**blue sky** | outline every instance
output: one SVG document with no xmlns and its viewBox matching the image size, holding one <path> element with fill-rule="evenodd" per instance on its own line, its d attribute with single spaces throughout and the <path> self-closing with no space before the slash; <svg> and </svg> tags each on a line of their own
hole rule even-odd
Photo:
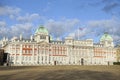
<svg viewBox="0 0 120 80">
<path fill-rule="evenodd" d="M 120 35 L 119 31 L 120 27 L 120 0 L 1 0 L 0 3 L 0 37 L 1 39 L 4 35 L 5 36 L 9 38 L 13 38 L 11 37 L 16 36 L 18 37 L 20 34 L 24 34 L 24 37 L 28 37 L 27 38 L 31 35 L 34 34 L 35 30 L 40 26 L 38 25 L 44 25 L 55 39 L 57 38 L 61 38 L 62 39 L 66 36 L 71 36 L 77 39 L 79 35 L 79 40 L 80 39 L 82 39 L 93 38 L 96 43 L 97 41 L 98 43 L 99 39 L 104 32 L 109 32 L 107 33 L 111 34 L 115 41 L 117 41 L 120 39 Z M 83 28 L 81 29 L 78 28 Z"/>
</svg>

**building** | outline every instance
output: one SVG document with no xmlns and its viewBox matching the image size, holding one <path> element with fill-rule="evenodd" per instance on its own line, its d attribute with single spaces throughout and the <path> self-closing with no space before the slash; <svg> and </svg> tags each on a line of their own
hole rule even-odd
<svg viewBox="0 0 120 80">
<path fill-rule="evenodd" d="M 120 62 L 120 45 L 118 45 L 114 48 L 116 48 L 116 56 L 117 62 Z"/>
<path fill-rule="evenodd" d="M 10 40 L 9 40 L 6 38 L 5 37 L 2 41 L 1 39 L 2 46 L 7 54 L 8 52 L 9 54 L 9 64 L 14 65 L 108 65 L 108 64 L 112 65 L 116 60 L 116 53 L 115 51 L 112 37 L 107 33 L 104 33 L 100 40 L 100 43 L 95 43 L 94 44 L 93 39 L 80 40 L 76 40 L 71 37 L 66 37 L 64 41 L 56 40 L 57 41 L 52 40 L 52 38 L 49 34 L 47 29 L 42 26 L 40 26 L 36 31 L 34 35 L 29 37 L 31 38 L 29 39 L 23 39 L 22 35 L 20 35 L 20 38 L 14 37 Z"/>
<path fill-rule="evenodd" d="M 0 65 L 3 65 L 3 63 L 4 51 L 3 49 L 0 49 Z"/>
<path fill-rule="evenodd" d="M 3 52 L 5 51 L 2 49 L 0 49 L 0 65 L 7 65 L 8 61 L 7 63 L 8 58 L 7 60 L 8 57 L 8 54 Z"/>
</svg>

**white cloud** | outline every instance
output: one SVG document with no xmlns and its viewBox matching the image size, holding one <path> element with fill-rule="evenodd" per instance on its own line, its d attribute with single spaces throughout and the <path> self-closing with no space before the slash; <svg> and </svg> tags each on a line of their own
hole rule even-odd
<svg viewBox="0 0 120 80">
<path fill-rule="evenodd" d="M 91 37 L 91 38 L 95 38 L 103 34 L 105 31 L 112 35 L 112 37 L 113 37 L 115 41 L 120 40 L 120 31 L 119 33 L 120 25 L 120 19 L 119 19 L 115 17 L 110 18 L 112 19 L 104 20 L 92 20 L 87 22 L 89 23 L 86 23 L 84 27 L 80 26 L 80 20 L 78 19 L 64 19 L 56 21 L 56 20 L 51 19 L 47 20 L 45 17 L 38 15 L 40 14 L 35 13 L 31 14 L 27 13 L 26 15 L 22 16 L 20 16 L 20 12 L 21 10 L 20 8 L 5 6 L 1 6 L 0 9 L 0 16 L 6 15 L 10 18 L 13 19 L 17 19 L 15 20 L 20 21 L 18 23 L 11 26 L 9 24 L 8 27 L 5 21 L 0 21 L 0 35 L 3 36 L 9 36 L 10 38 L 14 36 L 19 36 L 21 33 L 24 34 L 25 37 L 28 37 L 32 34 L 33 30 L 32 32 L 33 27 L 35 29 L 37 29 L 35 28 L 39 26 L 34 26 L 34 25 L 38 25 L 39 24 L 34 24 L 34 21 L 38 21 L 43 22 L 45 27 L 48 29 L 49 33 L 50 33 L 56 38 L 60 37 L 61 38 L 67 36 L 71 36 L 77 39 L 78 37 L 78 31 L 79 27 L 84 28 L 81 30 L 79 30 L 79 37 L 80 39 L 85 38 Z M 21 22 L 23 23 L 20 23 Z M 91 36 L 92 34 L 92 37 Z"/>
<path fill-rule="evenodd" d="M 86 26 L 84 27 L 82 27 L 80 26 L 81 29 L 77 28 L 77 29 L 70 33 L 69 34 L 68 36 L 71 36 L 76 39 L 84 39 L 84 37 L 87 37 L 85 36 L 89 34 L 89 31 Z"/>
<path fill-rule="evenodd" d="M 79 20 L 77 19 L 65 19 L 60 21 L 56 21 L 51 19 L 49 20 L 45 23 L 45 27 L 48 29 L 49 33 L 52 33 L 57 39 L 57 37 L 61 37 L 69 33 L 74 31 L 75 27 L 77 27 L 79 23 Z"/>
<path fill-rule="evenodd" d="M 0 21 L 0 37 L 2 37 L 8 34 L 8 30 L 9 31 L 6 25 L 7 25 L 5 21 Z"/>
<path fill-rule="evenodd" d="M 76 38 L 77 40 L 79 35 L 79 39 L 82 39 L 91 38 L 96 39 L 96 37 L 98 41 L 100 37 L 106 32 L 108 32 L 113 38 L 115 43 L 116 42 L 119 40 L 120 40 L 120 30 L 119 32 L 120 28 L 120 22 L 119 24 L 120 20 L 120 19 L 119 19 L 115 17 L 110 18 L 112 19 L 104 20 L 99 20 L 87 21 L 89 22 L 85 24 L 87 25 L 81 28 L 84 28 L 82 30 L 77 29 L 70 33 L 69 32 L 69 36 L 71 36 L 75 38 L 75 40 Z M 79 34 L 78 34 L 78 30 L 79 30 Z"/>
<path fill-rule="evenodd" d="M 120 40 L 120 32 L 119 34 L 120 26 L 120 22 L 119 24 L 120 20 L 115 17 L 112 18 L 107 20 L 90 21 L 88 23 L 89 29 L 88 27 L 90 33 L 91 32 L 95 32 L 94 35 L 99 35 L 105 33 L 103 32 L 108 32 L 111 36 L 112 34 L 112 36 L 115 41 Z"/>
<path fill-rule="evenodd" d="M 6 22 L 2 21 L 0 21 L 0 27 L 5 27 L 6 26 Z"/>
<path fill-rule="evenodd" d="M 22 33 L 25 38 L 29 38 L 32 33 L 33 24 L 29 23 L 25 23 L 23 24 L 17 24 L 7 27 L 9 26 L 5 27 L 7 26 L 3 27 L 0 27 L 0 34 L 1 36 L 0 37 L 4 37 L 5 36 L 11 38 L 14 36 L 15 36 L 19 37 L 20 33 L 21 35 Z"/>
<path fill-rule="evenodd" d="M 0 6 L 0 15 L 18 15 L 21 10 L 22 9 L 14 7 L 6 6 Z"/>
<path fill-rule="evenodd" d="M 26 15 L 20 13 L 21 11 L 21 9 L 17 7 L 5 6 L 0 6 L 0 16 L 4 17 L 4 19 L 2 18 L 3 21 L 0 21 L 0 36 L 1 34 L 0 38 L 4 37 L 5 36 L 10 38 L 14 36 L 18 36 L 17 37 L 21 34 L 23 34 L 23 36 L 28 38 L 32 33 L 33 32 L 32 30 L 38 26 L 33 26 L 34 21 L 36 21 L 34 25 L 38 25 L 36 24 L 38 23 L 40 19 L 44 20 L 44 17 L 39 15 L 39 14 L 36 13 L 30 14 L 29 13 L 25 14 Z M 11 19 L 13 19 L 11 23 L 10 22 Z M 19 16 L 22 15 L 24 16 Z"/>
<path fill-rule="evenodd" d="M 28 38 L 32 33 L 33 24 L 29 23 L 25 23 L 23 24 L 16 24 L 10 27 L 10 32 L 11 36 L 15 35 L 16 36 L 20 36 L 18 35 L 23 34 L 23 36 Z"/>
<path fill-rule="evenodd" d="M 21 14 L 25 16 L 19 16 L 21 15 L 20 11 L 21 13 L 21 9 L 16 7 L 4 6 L 0 6 L 0 16 L 5 16 L 5 21 L 0 21 L 0 36 L 1 34 L 0 38 L 4 37 L 5 36 L 10 38 L 14 36 L 18 36 L 17 37 L 21 34 L 25 34 L 23 36 L 28 38 L 32 33 L 33 32 L 32 30 L 37 27 L 35 26 L 33 28 L 33 24 L 35 20 L 36 22 L 36 23 L 41 19 L 45 20 L 44 19 L 44 17 L 39 15 L 40 14 L 35 13 L 31 14 L 28 13 L 24 15 L 25 14 Z M 9 25 L 11 19 L 13 19 L 14 24 L 11 23 L 11 26 L 10 23 Z M 6 20 L 7 22 L 5 22 Z M 5 23 L 9 23 L 7 24 Z M 34 24 L 36 25 L 38 24 Z"/>
<path fill-rule="evenodd" d="M 17 17 L 17 21 L 24 22 L 33 22 L 31 21 L 40 19 L 41 16 L 39 14 L 35 13 L 31 14 L 27 14 L 24 16 L 19 16 Z"/>
<path fill-rule="evenodd" d="M 16 17 L 12 14 L 8 16 L 11 18 L 9 19 L 14 19 Z"/>
</svg>

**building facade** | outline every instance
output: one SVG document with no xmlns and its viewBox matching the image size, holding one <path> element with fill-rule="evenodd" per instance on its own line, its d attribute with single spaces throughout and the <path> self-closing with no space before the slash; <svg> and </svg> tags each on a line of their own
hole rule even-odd
<svg viewBox="0 0 120 80">
<path fill-rule="evenodd" d="M 100 40 L 100 43 L 95 43 L 94 44 L 93 39 L 80 40 L 76 40 L 71 37 L 66 37 L 64 41 L 58 40 L 52 40 L 52 38 L 49 34 L 47 29 L 42 26 L 40 26 L 36 31 L 34 35 L 29 38 L 31 39 L 23 39 L 22 35 L 20 35 L 20 38 L 15 37 L 10 40 L 9 40 L 5 38 L 2 40 L 1 41 L 2 46 L 7 54 L 8 52 L 9 54 L 9 60 L 8 60 L 10 65 L 108 65 L 108 64 L 112 65 L 116 60 L 116 52 L 114 46 L 112 37 L 107 33 L 104 33 Z"/>
<path fill-rule="evenodd" d="M 3 62 L 4 54 L 4 50 L 2 49 L 0 49 L 0 65 L 3 65 L 4 60 Z"/>
</svg>

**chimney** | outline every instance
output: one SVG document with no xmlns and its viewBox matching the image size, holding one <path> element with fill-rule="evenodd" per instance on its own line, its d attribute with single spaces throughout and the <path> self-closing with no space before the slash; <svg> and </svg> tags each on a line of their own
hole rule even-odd
<svg viewBox="0 0 120 80">
<path fill-rule="evenodd" d="M 22 40 L 22 34 L 20 34 L 20 40 Z"/>
<path fill-rule="evenodd" d="M 32 41 L 33 41 L 33 37 L 32 34 L 30 38 L 31 40 Z"/>
</svg>

